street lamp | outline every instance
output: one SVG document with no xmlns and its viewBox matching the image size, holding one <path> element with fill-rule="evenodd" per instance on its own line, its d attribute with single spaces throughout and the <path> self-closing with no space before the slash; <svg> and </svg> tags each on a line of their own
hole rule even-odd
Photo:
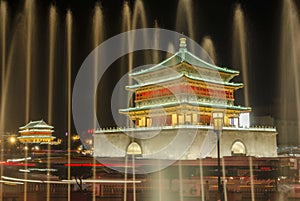
<svg viewBox="0 0 300 201">
<path fill-rule="evenodd" d="M 218 194 L 220 199 L 222 200 L 222 193 L 221 178 L 221 174 L 220 157 L 220 134 L 222 130 L 223 126 L 224 113 L 220 111 L 217 111 L 212 113 L 213 123 L 213 127 L 215 134 L 216 132 L 217 138 L 217 147 L 218 165 Z"/>
<path fill-rule="evenodd" d="M 15 144 L 16 141 L 16 137 L 14 136 L 10 136 L 8 140 L 10 144 Z"/>
</svg>

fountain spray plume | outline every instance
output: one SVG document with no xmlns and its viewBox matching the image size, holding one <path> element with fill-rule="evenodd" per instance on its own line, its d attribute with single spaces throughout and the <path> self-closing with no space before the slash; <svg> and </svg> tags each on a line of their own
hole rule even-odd
<svg viewBox="0 0 300 201">
<path fill-rule="evenodd" d="M 52 114 L 53 108 L 52 110 L 53 102 L 53 85 L 54 75 L 53 77 L 54 72 L 55 54 L 55 49 L 57 29 L 57 13 L 56 9 L 54 5 L 52 5 L 50 6 L 49 15 L 49 72 L 48 70 L 49 74 L 48 80 L 49 78 L 48 89 L 48 123 L 51 124 L 52 124 Z"/>
<path fill-rule="evenodd" d="M 173 43 L 168 43 L 167 51 L 166 55 L 166 59 L 167 58 L 173 55 L 171 52 L 176 52 L 176 49 Z"/>
<path fill-rule="evenodd" d="M 1 42 L 1 79 L 1 90 L 2 88 L 1 92 L 3 92 L 5 81 L 5 77 L 6 69 L 5 71 L 6 61 L 6 38 L 7 14 L 7 3 L 3 1 L 1 1 L 0 4 L 0 20 L 1 28 L 0 26 Z"/>
<path fill-rule="evenodd" d="M 130 31 L 132 26 L 131 13 L 130 6 L 129 8 L 129 3 L 126 1 L 125 0 L 123 7 L 122 16 L 122 30 L 120 31 L 125 32 Z M 132 34 L 126 34 L 126 38 L 123 39 L 123 45 L 122 49 L 126 48 L 128 49 L 124 51 L 126 52 L 130 52 L 133 48 L 133 38 Z M 128 62 L 126 68 L 127 68 L 126 72 L 132 72 L 133 62 L 133 53 L 129 53 L 128 56 Z M 132 78 L 131 80 L 129 76 L 128 78 L 128 85 L 132 85 Z M 127 100 L 128 104 L 130 101 L 132 96 L 128 95 Z M 130 126 L 130 122 L 128 119 L 126 122 L 126 126 L 128 127 Z M 125 182 L 125 186 L 127 185 Z M 123 63 L 125 63 L 124 61 Z"/>
<path fill-rule="evenodd" d="M 180 160 L 179 161 L 178 173 L 179 183 L 179 195 L 180 201 L 183 201 L 183 194 L 184 190 L 183 175 L 182 164 Z"/>
<path fill-rule="evenodd" d="M 131 11 L 127 1 L 125 1 L 123 6 L 122 17 L 122 32 L 126 32 L 130 30 L 131 30 L 132 23 L 131 18 Z M 124 47 L 128 48 L 128 50 L 131 50 L 132 48 L 132 38 L 134 37 L 130 37 L 130 34 L 127 34 L 127 38 L 124 39 L 123 49 Z M 133 56 L 131 52 L 128 56 L 128 71 L 131 72 L 132 70 L 133 60 Z M 129 85 L 132 83 L 128 83 Z M 126 51 L 128 52 L 130 51 Z"/>
<path fill-rule="evenodd" d="M 206 184 L 205 184 L 207 188 L 204 188 L 203 170 L 203 168 L 202 159 L 199 159 L 199 174 L 201 193 L 201 201 L 205 201 L 206 198 L 207 200 L 207 196 L 205 196 L 209 193 L 207 191 L 209 186 L 208 185 L 208 180 Z"/>
<path fill-rule="evenodd" d="M 102 8 L 99 2 L 97 2 L 94 9 L 93 22 L 92 24 L 93 28 L 93 46 L 94 48 L 98 46 L 104 39 L 104 19 Z"/>
<path fill-rule="evenodd" d="M 26 87 L 26 83 L 30 83 L 30 79 L 26 78 L 28 73 L 27 70 L 30 66 L 26 65 L 27 64 L 26 57 L 32 53 L 30 52 L 26 51 L 28 43 L 27 44 L 28 39 L 27 35 L 32 35 L 27 33 L 29 29 L 27 25 L 28 19 L 28 6 L 24 5 L 24 11 L 18 14 L 18 21 L 11 27 L 14 32 L 10 35 L 8 35 L 8 24 L 9 18 L 7 18 L 8 14 L 8 10 L 6 6 L 7 5 L 6 1 L 0 1 L 1 11 L 0 9 L 1 15 L 0 16 L 1 20 L 0 29 L 2 29 L 0 34 L 1 52 L 1 74 L 1 85 L 0 120 L 0 131 L 5 131 L 7 124 L 11 123 L 13 119 L 8 119 L 6 115 L 12 111 L 9 110 L 15 107 L 15 102 L 14 104 L 15 97 L 19 98 L 21 91 L 25 91 L 22 87 Z M 21 65 L 23 68 L 25 62 L 25 69 L 24 67 L 21 73 L 25 75 L 25 79 L 17 79 L 19 80 L 12 79 L 13 73 L 15 68 Z M 12 86 L 15 81 L 18 88 L 17 91 Z M 24 99 L 29 99 L 29 95 L 25 94 Z M 26 107 L 24 100 L 24 106 L 20 106 L 25 109 Z M 33 8 L 31 9 L 34 13 L 34 5 L 32 5 Z M 29 112 L 29 103 L 27 109 Z M 24 119 L 28 115 L 24 115 Z M 24 3 L 28 4 L 27 1 Z M 5 45 L 5 50 L 3 49 Z M 22 74 L 22 78 L 24 77 Z M 24 112 L 23 110 L 20 112 Z"/>
<path fill-rule="evenodd" d="M 34 30 L 33 32 L 34 24 L 34 20 L 35 7 L 34 9 L 35 4 L 33 0 L 29 0 L 25 1 L 25 13 L 26 21 L 25 19 L 26 27 L 26 51 L 25 49 L 26 55 L 26 74 L 25 93 L 25 123 L 29 122 L 30 108 L 30 99 L 31 93 L 30 89 L 31 81 L 31 76 L 32 60 L 33 40 L 33 36 Z"/>
<path fill-rule="evenodd" d="M 104 18 L 102 8 L 99 2 L 97 2 L 94 9 L 93 20 L 92 24 L 93 30 L 92 32 L 93 36 L 93 46 L 94 48 L 98 46 L 104 39 Z"/>
<path fill-rule="evenodd" d="M 142 0 L 136 0 L 134 6 L 132 20 L 132 29 L 134 30 L 138 28 L 145 28 L 147 27 L 147 23 L 146 12 L 144 8 L 144 5 Z M 135 174 L 135 156 L 133 156 L 132 159 L 132 179 L 134 180 L 136 179 Z M 148 35 L 146 31 L 144 31 L 143 34 L 143 41 L 146 46 L 147 46 L 149 42 Z M 152 62 L 151 59 L 153 59 L 146 54 L 144 54 L 144 63 L 148 64 Z M 133 201 L 136 201 L 136 185 L 137 184 L 133 183 Z M 133 47 L 135 42 L 136 43 L 134 34 L 133 37 Z M 129 77 L 129 83 L 132 84 L 132 82 Z M 134 138 L 132 138 L 131 141 L 134 141 Z M 131 101 L 132 102 L 133 102 L 132 98 Z M 132 68 L 132 67 L 133 66 L 129 67 Z"/>
<path fill-rule="evenodd" d="M 280 60 L 279 62 L 280 66 L 279 70 L 280 80 L 280 87 L 279 85 L 280 93 L 280 102 L 279 106 L 280 116 L 283 120 L 295 121 L 298 126 L 300 122 L 300 84 L 299 79 L 300 67 L 300 63 L 299 59 L 300 55 L 300 25 L 299 14 L 295 5 L 294 1 L 290 0 L 284 0 L 282 8 L 281 35 Z M 290 126 L 283 127 L 281 132 L 284 133 L 282 141 L 284 143 L 289 143 L 298 141 L 298 146 L 300 142 L 300 126 L 293 128 Z M 287 133 L 298 133 L 298 136 L 288 136 Z M 292 137 L 294 138 L 287 138 Z"/>
<path fill-rule="evenodd" d="M 122 17 L 123 15 L 122 26 L 122 32 L 130 31 L 132 22 L 131 21 L 131 11 L 127 1 L 125 1 L 123 6 Z M 124 43 L 122 48 L 128 48 L 129 51 L 124 50 L 129 53 L 132 48 L 132 36 L 129 34 L 127 34 L 127 38 L 125 38 L 123 39 Z M 128 71 L 130 72 L 132 71 L 133 61 L 133 55 L 134 54 L 130 53 L 128 55 Z M 125 167 L 124 182 L 125 180 L 126 182 L 128 177 L 127 168 L 128 158 L 129 157 L 125 156 Z M 124 195 L 123 193 L 124 201 L 128 200 L 127 199 L 127 183 L 125 182 L 124 185 Z M 128 79 L 128 85 L 132 85 L 132 81 L 129 77 Z M 126 124 L 126 125 L 128 128 L 130 124 L 130 120 L 127 119 Z M 129 102 L 131 98 L 128 94 L 127 101 L 128 102 Z"/>
<path fill-rule="evenodd" d="M 132 22 L 133 28 L 134 29 L 138 28 L 138 26 L 141 26 L 142 28 L 146 28 L 147 24 L 146 14 L 145 11 L 144 7 L 143 2 L 142 0 L 136 0 L 134 5 L 133 16 Z M 138 22 L 140 19 L 140 24 L 138 24 Z"/>
<path fill-rule="evenodd" d="M 6 39 L 7 29 L 7 4 L 5 1 L 1 1 L 0 4 L 0 22 L 1 46 L 1 95 L 1 103 L 0 101 L 1 107 L 0 126 L 0 132 L 4 132 L 5 131 L 4 126 L 4 112 L 6 95 L 5 91 L 6 85 L 6 43 L 7 37 Z"/>
<path fill-rule="evenodd" d="M 245 106 L 249 106 L 249 98 L 248 67 L 248 59 L 247 44 L 246 40 L 247 36 L 247 32 L 245 24 L 245 20 L 243 12 L 241 7 L 239 3 L 235 9 L 234 16 L 233 37 L 233 60 L 234 66 L 238 66 L 241 68 L 243 81 L 245 85 L 244 86 L 244 98 Z"/>
<path fill-rule="evenodd" d="M 71 162 L 71 114 L 71 75 L 72 57 L 71 59 L 72 51 L 72 25 L 73 21 L 72 16 L 72 12 L 68 9 L 66 16 L 66 24 L 67 50 L 67 88 L 68 92 L 67 105 L 68 110 L 67 121 L 68 144 L 68 164 L 72 163 Z M 71 185 L 72 184 L 68 183 L 68 201 L 72 200 L 71 199 Z M 68 167 L 68 180 L 72 179 L 71 178 L 71 170 L 69 165 Z"/>
<path fill-rule="evenodd" d="M 123 18 L 122 23 L 122 32 L 130 31 L 132 29 L 142 28 L 146 28 L 147 26 L 147 21 L 146 14 L 143 3 L 141 0 L 136 0 L 134 6 L 133 13 L 131 13 L 131 10 L 128 2 L 126 1 L 124 2 L 122 14 Z M 135 37 L 134 34 L 127 34 L 123 41 L 124 41 L 123 47 L 121 48 L 127 48 L 126 52 L 131 52 L 134 46 L 135 41 Z M 129 53 L 128 56 L 128 72 L 132 72 L 134 60 L 134 56 L 133 53 Z M 147 34 L 145 31 L 143 39 L 144 43 L 148 43 L 148 39 Z M 148 61 L 152 58 L 148 58 L 148 55 L 145 55 L 144 60 L 145 63 L 149 63 L 152 61 Z M 130 104 L 131 105 L 133 104 L 132 101 L 131 97 L 127 97 Z M 129 77 L 128 80 L 128 85 L 132 85 L 132 81 Z M 127 126 L 129 126 L 129 122 L 128 121 Z"/>
<path fill-rule="evenodd" d="M 31 84 L 31 75 L 32 63 L 33 43 L 33 36 L 34 30 L 35 18 L 34 13 L 35 15 L 35 1 L 31 0 L 26 0 L 24 9 L 25 15 L 26 35 L 26 45 L 25 49 L 26 55 L 26 66 L 25 64 L 26 70 L 25 91 L 25 123 L 29 122 L 30 110 L 30 104 L 31 90 L 30 92 Z M 27 182 L 24 182 L 24 201 L 27 201 Z M 29 150 L 25 149 L 25 161 L 24 163 L 26 168 L 24 169 L 27 169 L 27 161 L 28 151 Z M 24 175 L 24 180 L 27 180 L 27 172 L 25 172 Z M 26 146 L 27 148 L 27 143 Z"/>
<path fill-rule="evenodd" d="M 5 140 L 4 139 L 4 134 L 5 130 L 4 125 L 4 111 L 6 99 L 6 41 L 7 21 L 7 6 L 6 2 L 2 1 L 0 3 L 0 21 L 1 47 L 1 95 L 2 93 L 0 105 L 1 103 L 0 120 L 0 129 L 1 141 Z M 0 156 L 0 160 L 3 161 L 4 159 L 3 151 L 1 151 Z M 3 166 L 1 166 L 0 169 L 0 176 L 4 175 L 3 174 Z M 0 200 L 1 201 L 3 200 L 3 196 L 1 193 Z M 3 188 L 3 184 L 1 182 L 0 186 L 2 190 Z"/>
<path fill-rule="evenodd" d="M 214 44 L 210 36 L 205 36 L 202 41 L 201 47 L 205 50 L 210 58 L 204 58 L 208 55 L 200 55 L 200 58 L 204 59 L 206 61 L 213 60 L 214 63 L 217 63 L 217 57 Z"/>
<path fill-rule="evenodd" d="M 158 42 L 159 44 L 159 32 L 157 30 L 159 27 L 158 22 L 156 19 L 154 22 L 154 28 L 156 28 L 156 30 L 154 34 L 154 43 L 153 56 L 152 63 L 156 64 L 159 63 L 160 59 L 159 51 L 157 50 L 159 45 Z"/>
<path fill-rule="evenodd" d="M 195 40 L 195 36 L 194 23 L 193 3 L 192 5 L 193 2 L 189 0 L 179 0 L 177 7 L 176 26 L 176 31 L 182 33 L 186 35 L 190 38 L 194 40 Z M 189 49 L 193 52 L 194 52 L 195 46 L 194 48 L 192 44 Z"/>
<path fill-rule="evenodd" d="M 94 49 L 95 48 L 104 40 L 104 24 L 102 7 L 101 7 L 100 3 L 97 2 L 95 7 L 94 10 L 93 20 L 92 24 L 93 44 L 92 43 Z M 97 80 L 99 60 L 98 59 L 98 49 L 95 49 L 94 66 L 94 87 L 93 91 L 97 91 L 96 90 L 98 84 Z M 96 187 L 97 187 L 95 183 L 94 182 L 92 187 L 93 189 L 93 193 L 92 200 L 95 201 L 96 201 Z M 96 168 L 93 168 L 93 178 L 95 181 L 96 177 Z M 94 119 L 93 122 L 94 128 L 96 127 L 96 123 L 97 119 Z M 96 162 L 96 159 L 94 156 L 93 161 L 94 167 L 97 167 L 95 166 Z M 97 96 L 94 98 L 96 98 L 95 102 L 97 103 Z"/>
<path fill-rule="evenodd" d="M 52 110 L 53 102 L 53 93 L 54 73 L 55 53 L 55 49 L 57 29 L 57 16 L 56 7 L 53 5 L 51 5 L 49 11 L 49 52 L 48 81 L 48 119 L 48 123 L 52 125 L 52 116 L 53 108 Z M 52 145 L 48 144 L 47 161 L 47 167 L 48 171 L 47 174 L 50 175 L 51 164 L 50 157 L 51 159 L 51 154 L 50 149 L 51 151 L 51 146 Z M 49 184 L 50 179 L 51 178 L 47 177 L 46 196 L 46 201 L 50 201 L 51 194 L 50 189 L 50 182 Z"/>
<path fill-rule="evenodd" d="M 147 26 L 146 14 L 143 3 L 141 0 L 136 0 L 134 6 L 133 12 L 132 15 L 132 19 L 131 17 L 130 6 L 129 8 L 128 2 L 124 2 L 123 11 L 122 32 L 128 31 L 132 29 L 142 28 L 146 28 Z M 134 34 L 128 34 L 127 38 L 123 38 L 125 42 L 124 47 L 129 48 L 127 52 L 131 52 L 134 46 L 135 40 L 135 38 Z M 128 72 L 132 72 L 134 58 L 132 53 L 131 53 L 127 56 L 129 56 L 128 61 Z M 135 160 L 133 155 L 132 160 L 132 179 L 135 180 Z M 127 178 L 127 168 L 128 158 L 126 155 L 125 160 L 125 167 L 126 165 L 124 179 L 126 182 Z M 132 184 L 133 194 L 133 201 L 137 200 L 136 199 L 136 188 L 135 183 Z M 127 185 L 125 182 L 124 187 L 124 201 L 128 200 L 127 199 Z M 144 43 L 147 43 L 148 41 L 147 33 L 145 31 L 143 39 Z M 128 100 L 127 102 L 131 105 L 133 105 L 133 101 L 131 97 L 127 96 Z M 149 61 L 147 62 L 149 58 L 145 54 L 144 61 L 144 62 L 149 63 Z M 128 79 L 128 85 L 132 85 L 132 81 L 130 77 Z M 127 120 L 127 126 L 128 126 L 132 127 L 131 123 L 132 122 Z M 131 140 L 133 141 L 133 137 Z"/>
<path fill-rule="evenodd" d="M 100 3 L 97 2 L 94 8 L 94 11 L 92 21 L 92 47 L 95 48 L 94 61 L 94 87 L 93 91 L 97 91 L 96 90 L 98 84 L 97 79 L 99 64 L 98 53 L 99 55 L 98 49 L 96 48 L 104 39 L 104 22 L 103 17 L 104 19 L 102 8 L 100 4 Z M 96 120 L 95 118 L 93 122 L 94 128 L 96 127 Z M 96 102 L 97 104 L 97 100 L 95 100 Z"/>
<path fill-rule="evenodd" d="M 147 28 L 147 17 L 143 2 L 142 0 L 136 0 L 135 2 L 133 11 L 132 15 L 132 29 L 145 28 Z M 149 43 L 149 39 L 148 35 L 146 31 L 144 31 L 143 34 L 143 42 L 144 44 L 148 44 Z M 153 59 L 146 54 L 145 53 L 144 59 L 144 63 L 147 64 L 154 62 L 150 59 Z M 133 47 L 135 42 L 135 37 L 133 34 Z"/>
</svg>

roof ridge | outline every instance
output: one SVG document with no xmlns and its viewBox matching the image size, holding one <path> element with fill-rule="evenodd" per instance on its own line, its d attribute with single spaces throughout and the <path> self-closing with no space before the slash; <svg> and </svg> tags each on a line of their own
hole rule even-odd
<svg viewBox="0 0 300 201">
<path fill-rule="evenodd" d="M 200 77 L 195 77 L 186 73 L 184 73 L 167 79 L 163 79 L 156 81 L 151 81 L 139 84 L 135 84 L 128 86 L 125 87 L 130 88 L 131 88 L 143 86 L 152 85 L 157 83 L 161 83 L 169 81 L 171 81 L 184 77 L 186 77 L 190 79 L 195 80 L 212 83 L 214 84 L 218 84 L 230 86 L 243 86 L 243 83 L 228 82 L 223 80 L 222 81 L 216 80 L 211 80 Z"/>
<path fill-rule="evenodd" d="M 154 69 L 164 64 L 165 63 L 166 63 L 172 59 L 177 56 L 179 56 L 180 52 L 179 51 L 175 53 L 175 54 L 159 63 L 154 65 L 155 66 L 148 67 L 150 68 L 143 69 L 136 71 L 131 72 L 133 73 L 129 73 L 130 76 L 133 76 L 141 74 L 146 71 L 149 71 Z"/>
<path fill-rule="evenodd" d="M 227 71 L 231 71 L 233 73 L 239 73 L 239 71 L 226 68 L 227 67 L 221 67 L 214 64 L 212 64 L 198 57 L 191 52 L 190 51 L 186 51 L 185 54 L 189 54 L 190 55 L 195 59 L 203 63 L 208 66 L 209 66 L 218 70 Z M 185 61 L 187 61 L 186 56 L 184 60 Z M 205 66 L 200 66 L 203 67 Z M 192 65 L 194 65 L 193 63 Z"/>
<path fill-rule="evenodd" d="M 133 72 L 128 75 L 132 76 L 136 76 L 140 75 L 144 73 L 150 72 L 160 67 L 162 68 L 165 67 L 169 67 L 164 65 L 165 64 L 171 60 L 177 57 L 181 58 L 179 59 L 181 60 L 177 63 L 186 62 L 194 66 L 205 68 L 208 68 L 214 70 L 230 73 L 235 74 L 239 74 L 239 71 L 231 69 L 229 69 L 225 67 L 221 67 L 214 64 L 212 64 L 200 58 L 189 51 L 185 49 L 185 51 L 180 50 L 175 53 L 175 54 L 159 63 L 154 65 L 154 66 L 148 68 L 144 68 Z M 189 56 L 196 60 L 196 61 L 200 63 L 201 64 L 196 64 L 190 60 L 189 60 L 187 56 Z"/>
<path fill-rule="evenodd" d="M 21 130 L 29 127 L 36 127 L 43 126 L 48 127 L 52 129 L 54 127 L 48 124 L 42 119 L 41 120 L 31 121 L 25 125 L 18 128 Z"/>
</svg>

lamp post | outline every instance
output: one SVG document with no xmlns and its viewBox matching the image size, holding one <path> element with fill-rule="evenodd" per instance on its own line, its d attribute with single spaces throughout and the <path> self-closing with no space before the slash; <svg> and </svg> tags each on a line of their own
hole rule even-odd
<svg viewBox="0 0 300 201">
<path fill-rule="evenodd" d="M 221 177 L 221 173 L 220 156 L 220 134 L 222 130 L 223 124 L 224 115 L 223 112 L 217 111 L 212 113 L 213 123 L 213 127 L 215 134 L 216 132 L 217 138 L 217 148 L 218 166 L 218 194 L 221 201 L 222 199 L 222 194 Z"/>
</svg>

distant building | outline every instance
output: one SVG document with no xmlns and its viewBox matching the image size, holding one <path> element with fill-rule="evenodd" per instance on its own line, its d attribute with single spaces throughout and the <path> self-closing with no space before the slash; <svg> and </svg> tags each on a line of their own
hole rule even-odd
<svg viewBox="0 0 300 201">
<path fill-rule="evenodd" d="M 26 125 L 19 128 L 19 131 L 20 135 L 18 138 L 19 141 L 24 144 L 59 144 L 62 142 L 59 140 L 55 141 L 56 137 L 52 135 L 53 131 L 54 133 L 53 126 L 49 125 L 44 121 L 42 120 L 38 120 L 40 121 L 31 121 Z"/>
<path fill-rule="evenodd" d="M 239 75 L 238 71 L 216 66 L 202 60 L 187 50 L 186 38 L 181 38 L 179 51 L 169 58 L 154 66 L 133 72 L 130 76 L 138 82 L 125 88 L 134 93 L 134 106 L 118 110 L 128 116 L 132 123 L 131 128 L 105 130 L 101 129 L 95 132 L 94 139 L 94 154 L 98 157 L 125 157 L 132 142 L 142 158 L 167 159 L 177 159 L 178 155 L 183 160 L 194 160 L 200 158 L 217 156 L 216 143 L 216 136 L 212 130 L 212 113 L 217 111 L 224 113 L 224 122 L 222 134 L 220 138 L 221 148 L 221 156 L 243 155 L 261 157 L 277 157 L 276 129 L 272 127 L 250 127 L 249 113 L 252 108 L 234 105 L 234 92 L 243 87 L 243 83 L 235 83 L 231 81 L 235 76 Z M 136 148 L 137 144 L 141 147 Z"/>
</svg>

